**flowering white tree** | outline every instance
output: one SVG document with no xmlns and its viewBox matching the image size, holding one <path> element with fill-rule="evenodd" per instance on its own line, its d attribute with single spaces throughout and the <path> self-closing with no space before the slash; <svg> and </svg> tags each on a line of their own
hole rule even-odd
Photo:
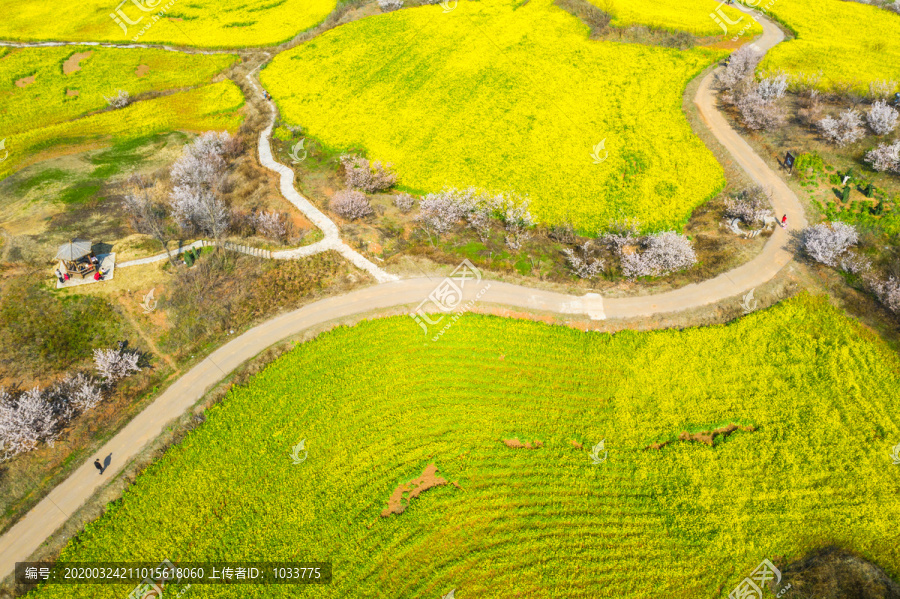
<svg viewBox="0 0 900 599">
<path fill-rule="evenodd" d="M 871 279 L 870 284 L 873 291 L 882 303 L 890 310 L 896 314 L 900 314 L 900 279 L 893 276 L 886 280 L 882 280 L 876 277 Z"/>
<path fill-rule="evenodd" d="M 396 194 L 393 200 L 393 204 L 404 214 L 409 212 L 415 205 L 416 201 L 414 197 L 407 193 Z"/>
<path fill-rule="evenodd" d="M 897 127 L 899 114 L 897 110 L 887 104 L 883 99 L 874 103 L 868 112 L 866 117 L 869 126 L 876 135 L 886 135 L 892 132 Z"/>
<path fill-rule="evenodd" d="M 745 45 L 730 55 L 727 65 L 724 70 L 717 74 L 716 79 L 720 87 L 724 89 L 732 89 L 739 83 L 754 72 L 757 65 L 761 59 L 761 55 L 752 49 L 749 45 Z"/>
<path fill-rule="evenodd" d="M 761 224 L 766 220 L 764 218 L 774 216 L 771 207 L 769 194 L 760 185 L 742 190 L 735 198 L 726 200 L 725 216 L 729 218 L 739 218 L 748 225 Z"/>
<path fill-rule="evenodd" d="M 621 263 L 624 274 L 629 278 L 635 278 L 643 276 L 660 276 L 692 267 L 697 261 L 696 255 L 691 243 L 687 238 L 672 231 L 667 231 L 643 237 L 642 243 L 643 251 L 621 254 Z"/>
<path fill-rule="evenodd" d="M 593 259 L 589 257 L 589 241 L 578 248 L 579 252 L 567 247 L 563 251 L 566 256 L 567 262 L 575 275 L 583 279 L 591 279 L 596 277 L 603 271 L 604 265 L 604 261 L 598 257 Z"/>
<path fill-rule="evenodd" d="M 865 161 L 871 163 L 874 170 L 879 171 L 891 171 L 900 174 L 900 139 L 892 144 L 881 144 L 874 149 L 866 153 L 865 157 Z"/>
<path fill-rule="evenodd" d="M 95 368 L 100 375 L 109 383 L 115 382 L 141 370 L 139 365 L 140 355 L 137 351 L 128 351 L 124 343 L 120 343 L 118 349 L 95 349 L 93 353 Z"/>
<path fill-rule="evenodd" d="M 340 190 L 333 195 L 329 203 L 330 208 L 342 217 L 351 220 L 366 217 L 374 212 L 365 194 L 361 192 L 352 190 Z"/>
<path fill-rule="evenodd" d="M 873 100 L 881 100 L 888 99 L 893 94 L 895 89 L 897 89 L 897 82 L 890 80 L 877 80 L 869 83 L 869 97 Z"/>
<path fill-rule="evenodd" d="M 267 237 L 275 239 L 282 240 L 287 236 L 287 222 L 283 213 L 274 212 L 259 212 L 254 215 L 252 219 L 254 226 L 258 232 Z"/>
<path fill-rule="evenodd" d="M 768 99 L 762 95 L 759 85 L 752 85 L 748 91 L 736 95 L 736 104 L 741 113 L 745 125 L 752 130 L 772 129 L 782 125 L 784 121 L 784 112 L 777 104 L 774 98 Z M 770 91 L 766 93 L 775 93 Z"/>
<path fill-rule="evenodd" d="M 527 198 L 522 200 L 503 195 L 498 195 L 490 201 L 491 208 L 499 215 L 507 232 L 506 243 L 512 249 L 519 249 L 522 242 L 530 237 L 529 231 L 536 223 L 528 208 L 530 202 Z"/>
<path fill-rule="evenodd" d="M 757 92 L 762 99 L 768 102 L 777 100 L 783 98 L 788 87 L 787 74 L 781 74 L 773 77 L 768 77 L 761 80 L 756 87 Z"/>
<path fill-rule="evenodd" d="M 361 190 L 367 193 L 373 193 L 385 190 L 393 186 L 396 182 L 396 175 L 388 171 L 391 165 L 384 166 L 378 161 L 371 163 L 365 158 L 345 154 L 340 160 L 345 172 L 345 181 L 348 188 Z"/>
<path fill-rule="evenodd" d="M 116 109 L 122 108 L 128 105 L 131 101 L 130 96 L 128 92 L 120 89 L 117 93 L 117 95 L 112 97 L 108 97 L 104 96 L 104 98 L 110 106 Z"/>
<path fill-rule="evenodd" d="M 171 168 L 170 175 L 176 186 L 170 195 L 170 204 L 173 217 L 185 231 L 200 230 L 213 237 L 218 241 L 227 229 L 230 221 L 229 211 L 220 197 L 219 189 L 225 179 L 225 163 L 224 156 L 232 138 L 228 133 L 205 132 L 185 148 L 182 155 Z"/>
<path fill-rule="evenodd" d="M 840 146 L 844 146 L 859 140 L 865 135 L 862 125 L 862 117 L 858 111 L 852 109 L 848 109 L 841 112 L 837 119 L 829 116 L 816 123 L 820 132 L 825 139 Z"/>
<path fill-rule="evenodd" d="M 378 0 L 378 4 L 381 10 L 385 12 L 388 12 L 400 9 L 403 5 L 403 0 Z"/>
<path fill-rule="evenodd" d="M 57 424 L 57 420 L 52 407 L 38 386 L 24 393 L 11 393 L 0 387 L 0 461 L 5 461 L 16 455 L 30 451 L 43 441 L 53 444 Z"/>
<path fill-rule="evenodd" d="M 833 267 L 838 265 L 838 261 L 849 248 L 858 243 L 858 234 L 855 227 L 839 221 L 828 223 L 822 223 L 808 227 L 801 232 L 801 243 L 804 250 L 809 256 L 818 262 Z"/>
</svg>

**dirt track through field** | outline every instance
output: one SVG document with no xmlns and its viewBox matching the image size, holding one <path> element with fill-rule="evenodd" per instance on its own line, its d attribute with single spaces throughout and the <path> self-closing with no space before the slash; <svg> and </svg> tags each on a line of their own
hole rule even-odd
<svg viewBox="0 0 900 599">
<path fill-rule="evenodd" d="M 98 476 L 89 458 L 0 538 L 0 578 L 10 575 L 16 561 L 24 561 L 99 489 L 159 435 L 170 422 L 192 407 L 213 386 L 235 369 L 276 342 L 337 319 L 397 306 L 417 306 L 434 290 L 439 280 L 424 278 L 396 280 L 329 233 L 331 221 L 298 194 L 306 202 L 291 202 L 326 233 L 329 247 L 321 246 L 322 251 L 337 250 L 359 267 L 375 275 L 380 284 L 316 302 L 264 322 L 222 346 L 182 376 L 96 453 L 101 456 L 111 453 L 117 457 L 105 475 Z M 540 312 L 587 315 L 593 319 L 641 317 L 696 308 L 735 297 L 771 280 L 792 258 L 789 232 L 807 226 L 799 199 L 734 130 L 718 110 L 710 73 L 703 79 L 695 98 L 701 117 L 715 137 L 756 183 L 772 190 L 772 201 L 776 214 L 788 215 L 789 230 L 776 229 L 761 254 L 747 263 L 718 277 L 662 294 L 639 297 L 605 299 L 593 293 L 580 297 L 493 281 L 482 297 L 471 284 L 463 289 L 463 301 L 477 301 Z M 282 191 L 293 190 L 293 171 L 273 160 L 269 143 L 270 125 L 261 137 L 260 157 L 270 159 L 281 176 Z M 773 23 L 758 15 L 765 32 L 755 44 L 763 53 L 784 39 L 782 33 Z M 358 263 L 357 257 L 379 271 Z M 309 250 L 297 251 L 295 256 L 306 255 Z M 152 258 L 133 262 L 144 264 Z"/>
</svg>

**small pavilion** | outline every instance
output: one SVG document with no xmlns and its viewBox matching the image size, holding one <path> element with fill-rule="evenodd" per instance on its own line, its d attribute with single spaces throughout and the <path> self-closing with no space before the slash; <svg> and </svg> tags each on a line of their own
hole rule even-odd
<svg viewBox="0 0 900 599">
<path fill-rule="evenodd" d="M 82 279 L 89 275 L 93 275 L 96 271 L 96 267 L 91 260 L 93 256 L 92 247 L 92 242 L 88 240 L 78 239 L 73 240 L 60 246 L 56 255 L 56 259 L 60 261 L 59 267 L 62 272 L 66 273 L 71 277 L 76 275 L 81 277 Z"/>
</svg>

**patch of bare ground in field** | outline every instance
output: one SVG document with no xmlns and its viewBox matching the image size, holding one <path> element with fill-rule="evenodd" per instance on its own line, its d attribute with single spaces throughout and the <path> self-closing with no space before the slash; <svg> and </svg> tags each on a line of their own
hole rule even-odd
<svg viewBox="0 0 900 599">
<path fill-rule="evenodd" d="M 711 447 L 713 446 L 717 437 L 724 439 L 733 433 L 739 431 L 753 432 L 757 429 L 752 426 L 748 426 L 733 424 L 728 425 L 713 429 L 700 431 L 692 433 L 686 430 L 681 432 L 676 439 L 669 440 L 648 445 L 647 449 L 652 449 L 659 450 L 668 445 L 677 441 L 690 442 L 698 442 Z"/>
<path fill-rule="evenodd" d="M 381 513 L 381 517 L 387 517 L 393 514 L 402 514 L 409 507 L 410 501 L 429 489 L 448 484 L 448 483 L 460 488 L 456 482 L 451 482 L 437 474 L 437 468 L 435 464 L 428 464 L 420 476 L 407 483 L 403 483 L 397 486 L 388 500 L 387 506 Z"/>
<path fill-rule="evenodd" d="M 518 437 L 508 439 L 503 439 L 502 441 L 506 447 L 511 448 L 517 449 L 521 448 L 528 449 L 537 449 L 543 447 L 543 443 L 540 441 L 520 441 Z"/>
</svg>

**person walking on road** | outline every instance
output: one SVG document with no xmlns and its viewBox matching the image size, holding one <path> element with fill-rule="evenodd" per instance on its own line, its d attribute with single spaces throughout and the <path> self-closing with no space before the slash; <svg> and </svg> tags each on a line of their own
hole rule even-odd
<svg viewBox="0 0 900 599">
<path fill-rule="evenodd" d="M 99 459 L 95 459 L 94 466 L 99 470 L 99 474 L 103 475 L 104 468 Z"/>
<path fill-rule="evenodd" d="M 781 223 L 780 223 L 782 228 L 786 228 L 787 224 L 787 217 L 785 213 L 782 218 Z"/>
</svg>

